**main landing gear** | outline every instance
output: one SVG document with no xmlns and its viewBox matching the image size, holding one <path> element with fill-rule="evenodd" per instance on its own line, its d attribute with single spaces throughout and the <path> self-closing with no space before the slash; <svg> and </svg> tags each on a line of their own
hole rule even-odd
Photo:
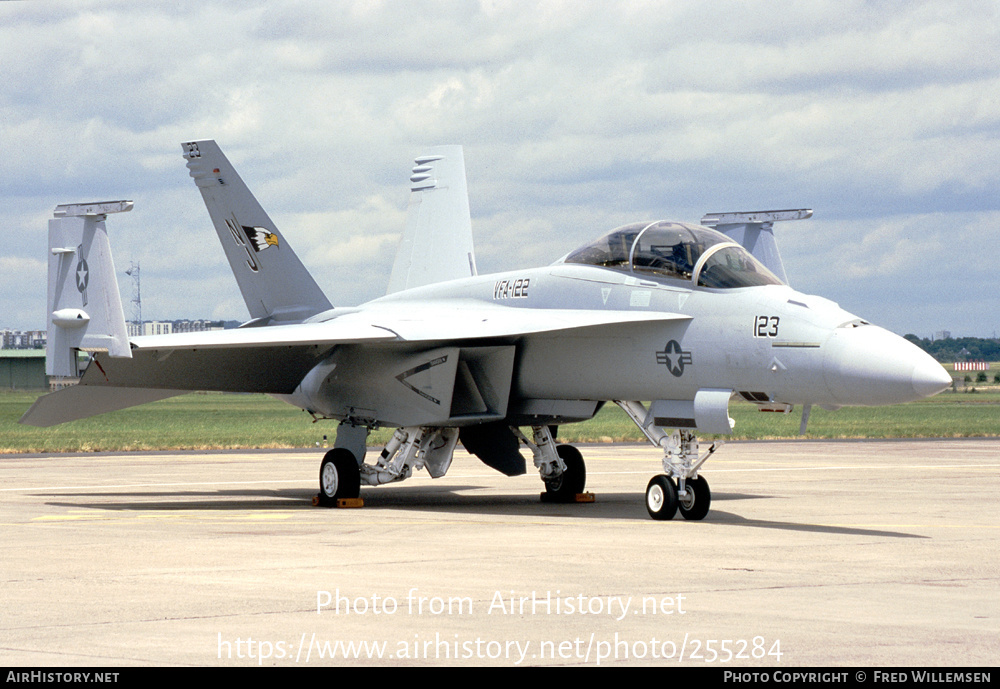
<svg viewBox="0 0 1000 689">
<path fill-rule="evenodd" d="M 342 505 L 344 500 L 358 498 L 361 485 L 375 486 L 408 479 L 415 470 L 426 469 L 433 478 L 443 476 L 450 466 L 453 453 L 459 438 L 458 428 L 398 428 L 374 464 L 367 464 L 354 453 L 363 454 L 366 433 L 363 429 L 353 437 L 345 433 L 344 444 L 351 443 L 351 450 L 341 446 L 326 453 L 320 467 L 320 490 L 313 504 L 329 507 Z M 581 500 L 586 482 L 586 469 L 581 453 L 572 445 L 556 444 L 549 426 L 532 427 L 531 441 L 517 427 L 510 427 L 515 436 L 530 448 L 545 487 L 543 498 L 546 502 L 576 502 Z"/>
<path fill-rule="evenodd" d="M 533 426 L 532 431 L 533 437 L 531 441 L 517 427 L 511 427 L 512 432 L 532 451 L 534 464 L 539 471 L 545 487 L 543 498 L 546 502 L 555 502 L 566 503 L 578 501 L 578 496 L 583 494 L 586 482 L 586 472 L 584 460 L 579 450 L 568 444 L 556 444 L 550 428 L 546 426 Z"/>
<path fill-rule="evenodd" d="M 351 444 L 352 450 L 341 446 L 327 452 L 320 466 L 320 490 L 313 504 L 328 507 L 342 505 L 342 501 L 359 498 L 361 484 L 374 486 L 406 480 L 415 470 L 424 469 L 434 478 L 444 475 L 450 465 L 454 449 L 458 441 L 458 431 L 454 428 L 433 428 L 411 427 L 397 429 L 374 465 L 363 463 L 367 429 L 351 431 L 348 425 L 345 442 Z M 340 437 L 343 426 L 338 431 L 338 441 Z"/>
<path fill-rule="evenodd" d="M 711 493 L 707 480 L 698 474 L 698 470 L 723 442 L 716 440 L 700 458 L 697 438 L 693 432 L 681 428 L 669 434 L 662 428 L 651 424 L 644 406 L 640 401 L 615 401 L 624 410 L 655 446 L 662 448 L 664 455 L 662 462 L 664 473 L 653 477 L 648 483 L 646 491 L 646 507 L 650 517 L 656 520 L 671 520 L 679 511 L 686 520 L 702 520 L 708 514 L 711 502 Z"/>
<path fill-rule="evenodd" d="M 358 498 L 361 484 L 373 486 L 405 480 L 416 470 L 426 469 L 433 478 L 441 477 L 449 469 L 458 438 L 458 428 L 398 428 L 374 464 L 365 464 L 354 452 L 363 453 L 366 431 L 362 429 L 354 440 L 345 432 L 344 442 L 352 448 L 339 447 L 327 452 L 320 467 L 320 490 L 314 504 L 330 507 Z M 686 520 L 702 520 L 709 513 L 711 493 L 707 480 L 698 474 L 699 469 L 722 443 L 716 440 L 700 458 L 697 438 L 692 431 L 676 430 L 668 434 L 663 428 L 648 423 L 645 407 L 640 402 L 617 401 L 652 443 L 663 450 L 663 473 L 653 477 L 647 486 L 645 498 L 648 513 L 655 520 L 670 520 L 679 512 Z M 585 493 L 586 469 L 581 453 L 571 445 L 556 443 L 549 426 L 534 426 L 531 440 L 518 428 L 510 427 L 514 435 L 532 451 L 534 462 L 546 487 L 542 499 L 547 502 L 576 502 L 593 498 Z"/>
<path fill-rule="evenodd" d="M 358 498 L 360 493 L 360 472 L 358 463 L 352 452 L 344 448 L 336 448 L 326 453 L 321 464 L 319 478 L 320 488 L 316 504 L 326 507 L 336 506 L 339 500 Z"/>
</svg>

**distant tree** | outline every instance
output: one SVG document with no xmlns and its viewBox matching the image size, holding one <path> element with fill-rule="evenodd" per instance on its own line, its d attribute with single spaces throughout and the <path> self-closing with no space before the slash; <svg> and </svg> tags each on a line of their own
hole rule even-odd
<svg viewBox="0 0 1000 689">
<path fill-rule="evenodd" d="M 940 362 L 951 362 L 969 359 L 973 360 L 1000 361 L 1000 339 L 974 338 L 949 338 L 933 341 L 927 338 L 920 338 L 912 334 L 908 334 L 903 337 L 928 353 Z M 964 348 L 966 354 L 959 355 Z"/>
</svg>

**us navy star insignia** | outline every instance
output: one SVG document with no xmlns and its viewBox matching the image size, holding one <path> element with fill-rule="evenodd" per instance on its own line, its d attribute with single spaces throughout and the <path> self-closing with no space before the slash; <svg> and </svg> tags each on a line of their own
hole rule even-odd
<svg viewBox="0 0 1000 689">
<path fill-rule="evenodd" d="M 76 275 L 76 280 L 78 291 L 83 292 L 87 289 L 89 278 L 89 269 L 86 260 L 81 258 L 77 266 Z"/>
<path fill-rule="evenodd" d="M 666 365 L 672 375 L 679 377 L 683 374 L 685 365 L 692 363 L 692 359 L 691 352 L 682 350 L 679 344 L 676 340 L 669 340 L 663 351 L 656 352 L 657 363 Z"/>
</svg>

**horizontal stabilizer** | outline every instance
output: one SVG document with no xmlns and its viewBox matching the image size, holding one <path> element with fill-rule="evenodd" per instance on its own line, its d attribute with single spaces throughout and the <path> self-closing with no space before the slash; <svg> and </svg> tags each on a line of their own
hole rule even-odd
<svg viewBox="0 0 1000 689">
<path fill-rule="evenodd" d="M 47 427 L 165 399 L 182 394 L 188 391 L 102 387 L 75 385 L 38 398 L 20 420 L 22 424 L 39 427 Z"/>
<path fill-rule="evenodd" d="M 773 233 L 773 222 L 806 219 L 812 216 L 812 210 L 806 209 L 720 213 L 706 214 L 701 220 L 702 225 L 716 229 L 740 244 L 780 279 L 788 285 L 788 281 Z"/>
</svg>

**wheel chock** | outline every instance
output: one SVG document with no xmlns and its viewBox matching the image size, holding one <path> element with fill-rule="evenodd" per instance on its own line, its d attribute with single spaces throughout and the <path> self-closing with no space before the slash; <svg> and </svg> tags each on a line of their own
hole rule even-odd
<svg viewBox="0 0 1000 689">
<path fill-rule="evenodd" d="M 360 508 L 364 506 L 364 502 L 363 498 L 343 498 L 337 500 L 333 507 L 340 508 Z M 320 506 L 320 497 L 318 494 L 312 498 L 312 506 Z"/>
<path fill-rule="evenodd" d="M 543 492 L 539 494 L 541 502 L 548 503 L 593 503 L 596 499 L 595 494 L 590 492 L 580 493 L 575 494 L 572 499 L 564 500 L 559 499 L 547 492 Z"/>
</svg>

